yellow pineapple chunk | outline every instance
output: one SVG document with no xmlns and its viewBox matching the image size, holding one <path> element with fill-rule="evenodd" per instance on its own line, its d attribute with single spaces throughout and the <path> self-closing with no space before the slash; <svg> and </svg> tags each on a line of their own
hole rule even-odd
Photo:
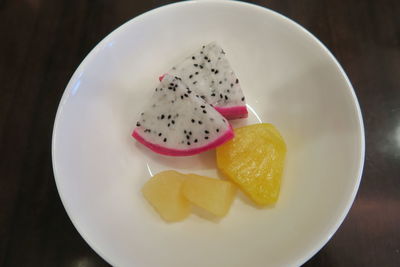
<svg viewBox="0 0 400 267">
<path fill-rule="evenodd" d="M 221 146 L 217 148 L 217 164 L 219 169 L 234 182 L 258 205 L 266 205 L 275 203 L 278 199 L 286 151 L 286 146 L 284 141 L 278 130 L 271 124 L 262 123 L 247 126 L 235 129 L 235 137 Z"/>
<path fill-rule="evenodd" d="M 225 216 L 228 212 L 235 196 L 237 190 L 235 185 L 230 182 L 211 178 L 197 175 L 193 174 L 188 174 L 183 184 L 183 193 L 186 198 L 191 202 L 196 205 L 204 209 L 217 216 Z"/>
<path fill-rule="evenodd" d="M 181 191 L 183 183 L 185 179 L 185 175 L 172 170 L 170 171 L 164 171 L 159 173 L 154 176 L 143 186 L 142 191 L 144 196 L 161 216 L 165 220 L 171 222 L 183 220 L 189 215 L 191 207 L 189 202 L 183 195 Z"/>
</svg>

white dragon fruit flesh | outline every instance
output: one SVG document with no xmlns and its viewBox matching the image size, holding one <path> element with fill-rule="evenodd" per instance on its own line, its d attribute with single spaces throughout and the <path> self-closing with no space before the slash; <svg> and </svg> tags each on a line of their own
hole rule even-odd
<svg viewBox="0 0 400 267">
<path fill-rule="evenodd" d="M 225 117 L 229 119 L 245 118 L 248 114 L 244 96 L 240 85 L 239 80 L 230 65 L 222 48 L 214 42 L 204 46 L 199 50 L 188 57 L 182 62 L 172 68 L 168 73 L 179 77 L 184 82 L 207 102 L 211 105 Z"/>
<path fill-rule="evenodd" d="M 155 152 L 166 155 L 175 156 L 187 156 L 196 154 L 216 147 L 233 138 L 234 134 L 232 129 L 227 120 L 190 88 L 178 77 L 174 77 L 166 74 L 156 89 L 150 102 L 141 114 L 132 135 L 137 140 Z"/>
</svg>

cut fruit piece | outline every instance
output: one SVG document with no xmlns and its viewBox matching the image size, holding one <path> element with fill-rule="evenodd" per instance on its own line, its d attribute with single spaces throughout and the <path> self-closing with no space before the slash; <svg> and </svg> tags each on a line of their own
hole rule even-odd
<svg viewBox="0 0 400 267">
<path fill-rule="evenodd" d="M 248 116 L 245 99 L 240 85 L 239 80 L 230 65 L 222 48 L 217 43 L 212 42 L 194 53 L 188 57 L 182 62 L 172 68 L 168 73 L 180 77 L 184 82 L 207 102 L 216 108 L 222 115 L 228 119 L 244 118 Z"/>
<path fill-rule="evenodd" d="M 284 141 L 278 130 L 271 124 L 256 124 L 235 129 L 235 138 L 223 145 L 217 148 L 217 164 L 219 169 L 228 177 L 233 181 L 258 205 L 266 205 L 275 203 L 278 199 L 286 151 L 286 146 Z"/>
<path fill-rule="evenodd" d="M 235 196 L 237 190 L 235 185 L 230 182 L 197 175 L 195 174 L 188 174 L 186 179 L 183 185 L 183 193 L 186 198 L 191 202 L 196 205 L 204 209 L 217 216 L 225 216 L 228 212 Z"/>
<path fill-rule="evenodd" d="M 182 82 L 180 78 L 167 75 L 165 75 L 160 84 L 155 90 L 152 100 L 141 115 L 140 119 L 137 123 L 132 135 L 137 140 L 155 152 L 166 155 L 175 156 L 187 156 L 197 154 L 214 148 L 233 138 L 234 134 L 230 125 L 226 119 Z"/>
<path fill-rule="evenodd" d="M 154 176 L 143 186 L 142 191 L 144 196 L 160 215 L 165 220 L 171 222 L 183 220 L 189 215 L 191 206 L 188 200 L 183 196 L 181 190 L 186 176 L 175 171 L 165 171 L 159 173 Z"/>
</svg>

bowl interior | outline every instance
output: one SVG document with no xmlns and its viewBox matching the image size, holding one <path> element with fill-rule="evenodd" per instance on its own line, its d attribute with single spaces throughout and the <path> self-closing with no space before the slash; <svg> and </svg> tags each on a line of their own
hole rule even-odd
<svg viewBox="0 0 400 267">
<path fill-rule="evenodd" d="M 322 247 L 336 230 L 347 213 L 359 185 L 364 153 L 364 141 L 361 117 L 355 95 L 344 73 L 332 55 L 313 37 L 299 26 L 284 17 L 263 8 L 237 2 L 206 2 L 179 3 L 156 9 L 130 21 L 105 38 L 89 55 L 79 67 L 68 85 L 59 107 L 53 138 L 53 160 L 56 180 L 60 195 L 71 220 L 88 243 L 111 264 L 118 266 L 266 266 L 301 264 Z M 172 224 L 163 222 L 141 195 L 140 190 L 152 173 L 167 169 L 217 176 L 214 151 L 195 156 L 177 159 L 154 154 L 133 140 L 130 135 L 142 107 L 158 83 L 157 77 L 201 45 L 215 40 L 223 47 L 240 80 L 249 106 L 250 118 L 232 123 L 235 127 L 261 121 L 275 124 L 286 140 L 288 151 L 280 198 L 276 206 L 263 209 L 255 208 L 242 194 L 236 199 L 228 216 L 219 221 L 197 211 L 184 222 Z"/>
</svg>

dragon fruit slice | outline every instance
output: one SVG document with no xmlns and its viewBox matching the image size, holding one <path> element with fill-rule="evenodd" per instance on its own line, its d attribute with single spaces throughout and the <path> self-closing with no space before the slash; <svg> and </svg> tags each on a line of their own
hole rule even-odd
<svg viewBox="0 0 400 267">
<path fill-rule="evenodd" d="M 132 134 L 134 138 L 155 152 L 166 155 L 175 156 L 187 156 L 197 154 L 216 147 L 233 138 L 234 134 L 232 129 L 228 121 L 198 95 L 182 82 L 180 78 L 167 75 L 165 75 L 160 84 L 155 90 L 152 100 L 141 115 Z"/>
<path fill-rule="evenodd" d="M 229 119 L 245 118 L 248 114 L 244 96 L 238 79 L 228 61 L 222 48 L 217 43 L 213 42 L 203 47 L 199 50 L 188 57 L 182 62 L 172 68 L 168 73 L 180 77 L 187 84 L 208 103 L 210 104 L 225 117 Z"/>
</svg>

